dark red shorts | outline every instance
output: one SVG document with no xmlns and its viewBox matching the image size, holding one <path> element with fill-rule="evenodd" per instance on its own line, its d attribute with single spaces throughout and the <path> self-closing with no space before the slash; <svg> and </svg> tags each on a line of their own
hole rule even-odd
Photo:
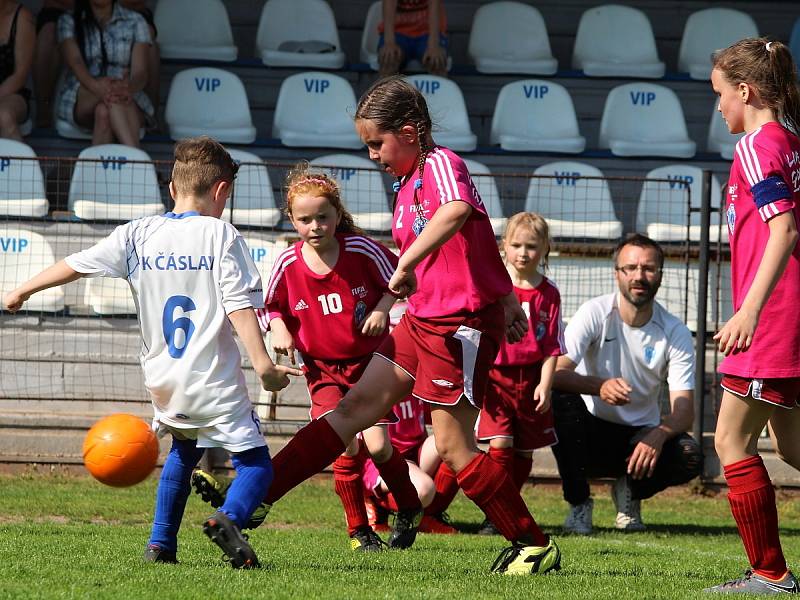
<svg viewBox="0 0 800 600">
<path fill-rule="evenodd" d="M 419 319 L 406 313 L 387 339 L 381 345 L 375 353 L 400 367 L 415 379 L 412 395 L 426 402 L 441 405 L 456 405 L 464 395 L 477 409 L 481 407 L 488 377 L 488 372 L 497 354 L 505 329 L 504 312 L 500 303 L 494 303 L 475 313 L 448 317 Z"/>
<path fill-rule="evenodd" d="M 786 408 L 793 408 L 800 404 L 800 378 L 749 379 L 734 375 L 724 374 L 720 384 L 722 388 L 741 397 L 751 396 L 754 400 L 759 400 Z"/>
<path fill-rule="evenodd" d="M 303 367 L 311 400 L 310 417 L 315 420 L 334 410 L 346 393 L 362 375 L 372 357 L 369 355 L 350 360 L 334 361 L 324 361 L 302 355 Z M 395 423 L 399 420 L 392 410 L 376 424 L 384 424 Z"/>
<path fill-rule="evenodd" d="M 483 405 L 478 422 L 477 436 L 480 441 L 487 441 L 494 438 L 513 438 L 513 447 L 518 450 L 532 451 L 536 449 L 553 445 L 558 441 L 555 430 L 552 408 L 544 413 L 537 413 L 534 409 L 533 393 L 540 380 L 541 363 L 534 365 L 492 367 L 489 372 L 489 380 Z"/>
</svg>

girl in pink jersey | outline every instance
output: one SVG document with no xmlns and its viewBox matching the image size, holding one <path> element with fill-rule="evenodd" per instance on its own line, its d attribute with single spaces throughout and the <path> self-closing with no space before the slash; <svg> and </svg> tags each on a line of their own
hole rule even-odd
<svg viewBox="0 0 800 600">
<path fill-rule="evenodd" d="M 539 272 L 540 263 L 546 268 L 550 248 L 549 229 L 546 220 L 538 214 L 522 212 L 509 219 L 502 242 L 507 270 L 514 286 L 514 291 L 529 319 L 529 330 L 519 344 L 502 344 L 498 356 L 489 372 L 489 383 L 478 423 L 477 439 L 490 443 L 489 456 L 505 468 L 519 490 L 530 475 L 533 461 L 533 450 L 557 443 L 551 406 L 551 389 L 557 356 L 564 353 L 559 291 L 553 282 Z M 478 533 L 489 534 L 499 533 L 488 518 Z"/>
<path fill-rule="evenodd" d="M 800 295 L 800 249 L 797 244 L 800 191 L 800 141 L 797 136 L 800 123 L 800 97 L 795 67 L 788 46 L 762 38 L 749 38 L 714 54 L 711 82 L 720 102 L 718 108 L 732 133 L 745 133 L 738 143 L 728 182 L 727 215 L 731 253 L 734 315 L 714 337 L 725 357 L 721 365 L 723 394 L 715 437 L 715 446 L 729 486 L 729 500 L 751 567 L 741 578 L 715 586 L 707 591 L 726 593 L 800 593 L 796 579 L 787 567 L 779 540 L 774 490 L 756 446 L 760 433 L 767 423 L 781 457 L 796 468 L 800 468 L 800 444 L 797 440 L 800 418 L 796 405 L 800 399 L 800 321 L 796 317 L 797 300 Z"/>
<path fill-rule="evenodd" d="M 395 255 L 382 245 L 364 236 L 342 203 L 336 182 L 323 173 L 309 170 L 302 162 L 288 177 L 286 214 L 302 239 L 277 257 L 265 293 L 265 309 L 257 311 L 263 331 L 270 330 L 273 349 L 294 361 L 295 347 L 299 351 L 311 398 L 311 417 L 316 420 L 334 410 L 344 394 L 361 376 L 375 350 L 388 335 L 388 314 L 396 298 L 388 292 L 388 284 L 397 262 Z M 333 465 L 335 487 L 344 507 L 352 549 L 368 551 L 380 550 L 382 542 L 368 524 L 361 476 L 364 454 L 359 451 L 359 439 L 353 439 Z M 416 490 L 409 478 L 408 466 L 401 453 L 392 447 L 384 427 L 374 426 L 365 430 L 361 436 L 378 472 L 396 499 L 401 511 L 417 512 L 421 506 Z M 395 421 L 394 415 L 389 413 L 387 422 Z M 397 545 L 393 535 L 389 545 Z"/>
<path fill-rule="evenodd" d="M 432 125 L 425 99 L 414 85 L 397 76 L 379 80 L 361 97 L 355 114 L 356 128 L 372 159 L 397 178 L 392 234 L 400 250 L 400 260 L 387 288 L 397 296 L 409 296 L 409 310 L 378 350 L 361 377 L 332 412 L 304 427 L 275 458 L 276 479 L 265 501 L 270 504 L 300 482 L 321 469 L 340 453 L 357 433 L 375 422 L 410 393 L 429 404 L 437 452 L 455 473 L 460 487 L 487 515 L 512 545 L 501 553 L 491 570 L 511 574 L 539 574 L 560 568 L 560 552 L 555 542 L 541 531 L 505 470 L 476 448 L 473 429 L 484 394 L 488 373 L 504 334 L 516 342 L 527 332 L 527 319 L 518 302 L 499 254 L 486 210 L 462 160 L 450 150 L 433 144 Z M 422 513 L 399 512 L 394 527 L 404 544 L 414 540 Z"/>
</svg>

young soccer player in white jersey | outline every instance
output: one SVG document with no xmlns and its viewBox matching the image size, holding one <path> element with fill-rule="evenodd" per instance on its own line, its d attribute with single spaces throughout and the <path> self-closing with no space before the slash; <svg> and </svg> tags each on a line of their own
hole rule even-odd
<svg viewBox="0 0 800 600">
<path fill-rule="evenodd" d="M 143 341 L 141 361 L 155 412 L 154 425 L 160 434 L 172 433 L 173 442 L 159 481 L 152 534 L 143 558 L 153 562 L 177 562 L 177 535 L 190 489 L 190 477 L 205 448 L 222 446 L 233 453 L 233 463 L 238 475 L 224 505 L 204 522 L 204 532 L 222 549 L 234 568 L 258 567 L 257 555 L 239 531 L 267 490 L 272 479 L 271 459 L 248 395 L 239 352 L 230 325 L 236 330 L 265 389 L 278 390 L 289 384 L 287 374 L 301 375 L 299 370 L 273 364 L 266 351 L 253 308 L 263 306 L 263 293 L 259 273 L 243 240 L 234 227 L 220 220 L 238 168 L 224 148 L 211 138 L 203 137 L 177 142 L 170 192 L 176 204 L 172 213 L 138 219 L 116 228 L 109 236 L 91 248 L 67 257 L 5 296 L 4 308 L 16 312 L 33 293 L 87 276 L 118 277 L 127 280 L 135 298 Z"/>
<path fill-rule="evenodd" d="M 564 353 L 560 294 L 554 283 L 538 271 L 540 263 L 546 268 L 550 248 L 549 229 L 546 220 L 538 214 L 522 212 L 512 216 L 508 221 L 502 242 L 507 270 L 512 281 L 514 291 L 529 319 L 528 333 L 519 344 L 503 343 L 490 371 L 486 395 L 478 422 L 477 439 L 489 443 L 489 456 L 504 468 L 520 490 L 531 473 L 534 449 L 551 446 L 557 442 L 551 405 L 551 390 L 557 357 Z M 488 518 L 478 532 L 489 535 L 499 533 Z"/>
<path fill-rule="evenodd" d="M 795 64 L 787 45 L 762 38 L 746 38 L 713 55 L 712 86 L 719 99 L 718 109 L 732 133 L 746 133 L 737 144 L 728 182 L 727 219 L 731 251 L 731 276 L 735 314 L 714 337 L 725 357 L 721 365 L 723 394 L 715 436 L 715 445 L 729 488 L 728 497 L 751 567 L 743 577 L 708 589 L 719 593 L 800 593 L 797 580 L 787 568 L 779 538 L 775 495 L 768 473 L 756 448 L 759 436 L 767 422 L 780 456 L 795 468 L 800 468 L 800 414 L 797 407 L 800 396 L 800 324 L 796 314 L 800 288 L 800 249 L 797 244 L 800 213 L 800 97 Z"/>
<path fill-rule="evenodd" d="M 560 568 L 560 552 L 554 540 L 540 530 L 506 471 L 475 447 L 474 426 L 485 389 L 489 369 L 504 334 L 516 342 L 527 332 L 527 319 L 518 302 L 501 260 L 486 210 L 462 160 L 450 150 L 434 145 L 431 133 L 432 123 L 424 97 L 412 84 L 398 76 L 378 80 L 361 98 L 355 113 L 356 128 L 374 160 L 397 179 L 392 232 L 400 250 L 399 263 L 387 286 L 395 296 L 409 296 L 409 310 L 378 350 L 361 377 L 332 412 L 302 428 L 274 459 L 276 478 L 265 499 L 269 505 L 338 456 L 357 433 L 376 422 L 411 392 L 429 404 L 438 454 L 457 475 L 459 486 L 488 516 L 512 545 L 501 552 L 491 570 L 511 574 L 540 574 Z M 416 530 L 420 519 L 413 520 L 406 528 Z"/>
</svg>

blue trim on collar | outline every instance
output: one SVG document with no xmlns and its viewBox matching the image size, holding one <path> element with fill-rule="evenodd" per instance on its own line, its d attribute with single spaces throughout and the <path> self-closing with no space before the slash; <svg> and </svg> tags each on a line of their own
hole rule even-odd
<svg viewBox="0 0 800 600">
<path fill-rule="evenodd" d="M 200 216 L 200 213 L 197 211 L 188 211 L 177 214 L 173 212 L 168 212 L 163 215 L 167 218 L 174 219 L 182 219 L 187 217 L 196 216 Z"/>
</svg>

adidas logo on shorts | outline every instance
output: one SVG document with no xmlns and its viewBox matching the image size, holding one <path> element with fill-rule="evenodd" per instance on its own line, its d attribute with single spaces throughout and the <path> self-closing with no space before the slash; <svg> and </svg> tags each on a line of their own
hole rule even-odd
<svg viewBox="0 0 800 600">
<path fill-rule="evenodd" d="M 295 306 L 294 309 L 296 311 L 307 309 L 309 308 L 306 302 L 302 299 L 300 299 Z"/>
</svg>

